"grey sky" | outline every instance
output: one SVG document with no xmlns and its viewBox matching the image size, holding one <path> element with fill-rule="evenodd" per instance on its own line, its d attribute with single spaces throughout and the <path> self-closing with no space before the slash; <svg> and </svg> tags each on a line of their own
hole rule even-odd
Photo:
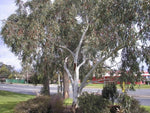
<svg viewBox="0 0 150 113">
<path fill-rule="evenodd" d="M 17 70 L 21 70 L 21 61 L 19 60 L 18 59 L 10 50 L 10 48 L 8 48 L 6 44 L 5 45 L 3 41 L 0 37 L 0 62 L 3 62 L 4 64 L 11 65 Z M 15 0 L 0 0 L 0 30 L 1 32 L 1 28 L 3 24 L 3 20 L 6 20 L 8 16 L 9 16 L 15 12 L 16 8 L 15 4 Z"/>
</svg>

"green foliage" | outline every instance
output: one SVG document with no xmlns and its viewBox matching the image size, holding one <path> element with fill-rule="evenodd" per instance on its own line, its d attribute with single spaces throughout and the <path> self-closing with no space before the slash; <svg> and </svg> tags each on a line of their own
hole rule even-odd
<svg viewBox="0 0 150 113">
<path fill-rule="evenodd" d="M 11 74 L 11 70 L 8 69 L 6 65 L 3 64 L 0 68 L 0 76 L 2 77 L 6 77 L 6 78 Z"/>
<path fill-rule="evenodd" d="M 128 96 L 125 92 L 125 94 L 121 94 L 118 99 L 118 102 L 124 110 L 125 113 L 148 113 L 148 111 L 146 111 L 143 107 L 142 109 L 138 101 L 132 97 Z"/>
<path fill-rule="evenodd" d="M 11 79 L 16 78 L 14 74 L 10 74 L 8 77 L 8 79 Z"/>
<path fill-rule="evenodd" d="M 68 98 L 64 100 L 64 104 L 65 106 L 72 105 L 73 99 L 69 98 Z"/>
<path fill-rule="evenodd" d="M 79 109 L 84 113 L 109 113 L 109 107 L 108 107 L 110 104 L 109 100 L 106 99 L 101 96 L 102 95 L 89 94 L 86 92 L 84 93 L 78 98 L 79 102 Z"/>
<path fill-rule="evenodd" d="M 2 30 L 2 35 L 4 39 L 5 43 L 12 47 L 12 51 L 21 56 L 23 61 L 27 60 L 31 63 L 38 60 L 40 63 L 45 56 L 49 62 L 57 61 L 55 58 L 59 45 L 64 45 L 68 48 L 73 51 L 75 50 L 86 26 L 89 25 L 89 29 L 86 35 L 85 40 L 83 44 L 83 48 L 87 48 L 85 50 L 86 55 L 91 59 L 95 59 L 95 55 L 97 54 L 97 51 L 101 51 L 101 57 L 107 55 L 112 51 L 118 46 L 123 45 L 134 50 L 137 49 L 133 46 L 138 38 L 137 32 L 134 31 L 133 26 L 134 24 L 138 24 L 138 26 L 141 30 L 142 33 L 145 33 L 148 26 L 149 18 L 147 16 L 149 6 L 144 4 L 147 4 L 148 0 L 143 1 L 135 0 L 124 1 L 120 0 L 115 1 L 115 0 L 101 1 L 97 0 L 83 0 L 73 1 L 75 0 L 67 1 L 60 0 L 62 1 L 55 0 L 53 4 L 48 0 L 42 1 L 37 1 L 33 0 L 27 1 L 22 7 L 20 0 L 18 0 L 17 3 L 18 9 L 16 14 L 12 14 L 8 19 L 5 24 Z M 113 57 L 117 56 L 117 52 L 114 52 Z M 42 49 L 37 51 L 37 48 L 41 48 Z M 140 37 L 142 41 L 145 38 Z M 77 16 L 81 19 L 77 20 Z M 65 54 L 69 54 L 66 51 Z M 39 53 L 43 53 L 42 55 Z M 26 11 L 29 10 L 29 12 Z"/>
<path fill-rule="evenodd" d="M 122 63 L 122 64 L 120 68 L 121 72 L 120 74 L 121 76 L 120 75 L 119 80 L 122 84 L 123 82 L 127 83 L 129 82 L 134 85 L 134 83 L 139 81 L 140 79 L 141 81 L 142 76 L 141 78 L 141 74 L 140 70 L 141 71 L 139 67 L 140 67 L 139 64 L 140 64 L 139 60 L 136 59 L 139 58 L 141 54 L 136 54 L 141 51 L 135 48 L 137 47 L 133 47 L 132 45 L 132 49 L 130 46 L 128 46 L 124 48 L 121 54 L 122 54 L 122 59 L 121 57 Z M 135 76 L 136 75 L 138 76 Z"/>
<path fill-rule="evenodd" d="M 35 73 L 34 75 L 30 77 L 31 81 L 31 83 L 36 84 L 34 85 L 41 84 L 42 84 L 43 76 L 44 75 L 40 74 L 39 75 Z"/>
<path fill-rule="evenodd" d="M 37 97 L 33 99 L 27 100 L 29 101 L 19 103 L 16 107 L 15 109 L 15 113 L 62 113 L 63 109 L 64 109 L 63 106 L 63 102 L 61 98 L 57 95 L 49 97 L 47 96 L 43 96 Z"/>
<path fill-rule="evenodd" d="M 108 99 L 110 99 L 112 102 L 113 105 L 116 98 L 117 98 L 119 94 L 117 90 L 116 84 L 115 83 L 112 83 L 104 85 L 102 92 L 102 97 Z"/>
</svg>

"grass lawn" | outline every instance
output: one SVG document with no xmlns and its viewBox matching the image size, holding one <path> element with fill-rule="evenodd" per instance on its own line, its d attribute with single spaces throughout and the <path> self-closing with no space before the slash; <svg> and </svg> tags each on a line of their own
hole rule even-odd
<svg viewBox="0 0 150 113">
<path fill-rule="evenodd" d="M 90 88 L 101 88 L 102 89 L 104 85 L 105 84 L 89 84 L 85 87 Z"/>
<path fill-rule="evenodd" d="M 21 94 L 15 93 L 4 91 L 0 91 L 0 113 L 13 113 L 13 110 L 17 103 L 22 102 L 20 101 L 25 101 L 29 99 L 33 98 L 36 96 Z"/>
<path fill-rule="evenodd" d="M 101 88 L 102 89 L 104 84 L 89 84 L 85 87 L 92 88 Z M 145 84 L 138 86 L 140 85 L 137 85 L 134 87 L 137 89 L 148 89 L 149 88 L 150 90 L 150 85 L 143 85 Z M 116 87 L 120 89 L 120 85 L 116 85 L 118 86 Z"/>
<path fill-rule="evenodd" d="M 64 100 L 64 104 L 65 106 L 69 106 L 72 105 L 73 99 L 69 98 Z"/>
<path fill-rule="evenodd" d="M 145 84 L 138 86 L 140 85 L 137 85 L 134 87 L 137 89 L 149 89 L 150 87 L 150 85 L 143 85 Z"/>
<path fill-rule="evenodd" d="M 26 101 L 27 100 L 35 97 L 36 96 L 21 94 L 15 93 L 4 91 L 0 91 L 0 113 L 13 113 L 13 110 L 16 105 L 17 104 L 22 101 Z M 69 106 L 71 105 L 73 100 L 69 98 L 69 99 L 64 100 L 64 104 L 65 106 Z M 150 112 L 150 106 L 141 106 L 143 107 L 148 111 Z"/>
<path fill-rule="evenodd" d="M 150 106 L 141 106 L 144 107 L 148 112 L 149 110 L 149 113 L 150 113 L 150 107 Z"/>
</svg>

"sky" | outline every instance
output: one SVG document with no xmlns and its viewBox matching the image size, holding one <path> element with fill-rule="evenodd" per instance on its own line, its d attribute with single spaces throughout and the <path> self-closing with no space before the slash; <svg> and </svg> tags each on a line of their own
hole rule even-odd
<svg viewBox="0 0 150 113">
<path fill-rule="evenodd" d="M 10 48 L 6 46 L 8 45 L 4 44 L 3 40 L 0 38 L 0 62 L 3 62 L 4 64 L 11 65 L 13 67 L 14 67 L 15 70 L 20 71 L 21 69 L 21 61 L 16 57 L 18 56 L 16 56 L 12 53 Z M 1 28 L 3 24 L 2 25 L 3 20 L 6 20 L 11 14 L 15 13 L 16 8 L 15 4 L 15 0 L 0 0 L 0 30 L 1 32 Z"/>
</svg>

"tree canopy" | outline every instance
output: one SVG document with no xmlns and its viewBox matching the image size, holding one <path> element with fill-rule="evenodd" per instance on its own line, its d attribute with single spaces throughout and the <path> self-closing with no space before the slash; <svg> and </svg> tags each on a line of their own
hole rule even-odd
<svg viewBox="0 0 150 113">
<path fill-rule="evenodd" d="M 12 67 L 9 65 L 4 64 L 0 62 L 0 77 L 4 78 L 8 78 L 10 74 L 12 74 L 14 70 L 13 67 Z"/>
<path fill-rule="evenodd" d="M 49 0 L 31 0 L 24 3 L 20 0 L 17 0 L 16 3 L 18 9 L 16 13 L 11 15 L 6 21 L 4 25 L 1 33 L 4 39 L 5 43 L 12 47 L 12 51 L 21 57 L 23 61 L 27 60 L 36 67 L 37 72 L 41 72 L 50 76 L 55 68 L 51 68 L 56 64 L 59 64 L 59 60 L 63 57 L 64 67 L 70 79 L 72 85 L 74 102 L 77 103 L 77 98 L 80 94 L 83 88 L 86 84 L 88 79 L 92 74 L 95 69 L 99 66 L 104 68 L 107 67 L 106 60 L 111 59 L 112 63 L 116 57 L 119 55 L 119 51 L 121 51 L 121 63 L 120 70 L 123 72 L 129 71 L 132 75 L 139 72 L 139 65 L 141 61 L 145 61 L 149 66 L 149 56 L 150 52 L 147 53 L 149 47 L 150 19 L 150 0 L 55 0 L 53 3 Z M 93 64 L 84 74 L 83 80 L 80 87 L 78 83 L 81 71 L 80 68 L 85 65 L 87 68 L 90 63 L 91 61 Z M 123 77 L 126 77 L 125 74 L 121 73 Z"/>
</svg>

